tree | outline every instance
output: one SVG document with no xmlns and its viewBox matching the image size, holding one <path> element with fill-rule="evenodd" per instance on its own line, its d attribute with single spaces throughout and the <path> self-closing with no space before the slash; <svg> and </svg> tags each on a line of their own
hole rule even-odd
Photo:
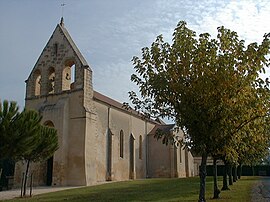
<svg viewBox="0 0 270 202">
<path fill-rule="evenodd" d="M 29 167 L 31 162 L 39 162 L 47 159 L 51 157 L 58 148 L 58 142 L 57 133 L 56 129 L 41 125 L 41 121 L 42 117 L 35 111 L 29 110 L 24 110 L 19 116 L 15 126 L 20 129 L 17 134 L 17 136 L 23 135 L 27 137 L 25 141 L 30 147 L 26 150 L 24 150 L 21 154 L 17 156 L 17 160 L 18 159 L 26 161 L 26 168 L 24 181 L 23 186 L 23 196 L 25 196 L 26 192 L 27 177 L 29 172 Z"/>
<path fill-rule="evenodd" d="M 215 150 L 218 152 L 211 156 L 217 156 L 224 161 L 226 171 L 224 171 L 222 190 L 228 190 L 227 173 L 229 176 L 229 184 L 232 185 L 234 180 L 236 182 L 236 164 L 243 162 L 243 152 L 248 150 L 249 155 L 244 154 L 245 157 L 250 155 L 252 151 L 257 151 L 254 153 L 260 153 L 261 158 L 263 157 L 269 146 L 269 117 L 268 113 L 269 109 L 269 93 L 268 84 L 261 85 L 260 77 L 256 80 L 246 78 L 244 86 L 243 81 L 239 79 L 239 83 L 237 86 L 241 87 L 241 91 L 238 90 L 237 96 L 234 96 L 234 103 L 231 107 L 230 105 L 226 108 L 231 112 L 228 113 L 229 117 L 223 116 L 226 124 L 223 125 L 220 137 L 223 137 L 225 141 L 222 142 L 223 147 Z M 218 196 L 219 190 L 215 188 L 214 191 L 214 198 Z M 260 157 L 257 154 L 257 158 L 249 158 L 249 160 L 258 161 Z M 256 139 L 257 144 L 253 144 Z M 231 178 L 233 173 L 234 179 Z M 252 146 L 253 150 L 249 150 Z M 216 181 L 215 176 L 214 179 Z"/>
<path fill-rule="evenodd" d="M 139 86 L 140 99 L 134 91 L 129 93 L 130 98 L 136 109 L 149 115 L 153 116 L 170 117 L 174 119 L 176 123 L 184 132 L 187 140 L 186 146 L 190 147 L 196 153 L 202 155 L 202 160 L 200 168 L 200 188 L 199 201 L 205 201 L 205 188 L 206 168 L 207 156 L 219 154 L 220 150 L 226 151 L 226 159 L 235 158 L 235 151 L 231 146 L 236 138 L 235 134 L 239 131 L 246 125 L 259 117 L 252 117 L 253 108 L 251 108 L 251 102 L 246 95 L 251 95 L 256 96 L 254 90 L 258 87 L 265 85 L 266 93 L 268 88 L 268 83 L 259 78 L 258 72 L 264 70 L 264 66 L 269 64 L 266 56 L 269 52 L 270 43 L 267 34 L 259 46 L 255 42 L 249 45 L 245 48 L 243 40 L 239 40 L 237 33 L 221 27 L 218 28 L 217 39 L 211 39 L 208 33 L 200 34 L 198 39 L 195 32 L 187 28 L 186 23 L 182 21 L 178 23 L 173 35 L 173 40 L 172 45 L 163 41 L 161 34 L 152 44 L 150 48 L 146 47 L 142 49 L 142 57 L 133 57 L 133 62 L 136 73 L 131 76 L 131 80 Z M 257 99 L 260 104 L 265 102 L 264 98 L 270 96 L 262 96 Z M 244 112 L 248 114 L 238 122 L 238 118 L 242 116 Z M 254 107 L 258 103 L 255 100 Z"/>
<path fill-rule="evenodd" d="M 0 152 L 0 160 L 6 158 L 10 157 L 15 155 L 16 151 L 14 145 L 19 145 L 20 140 L 22 139 L 14 139 L 13 134 L 16 129 L 17 128 L 13 127 L 14 121 L 15 121 L 18 114 L 18 107 L 16 103 L 17 102 L 9 102 L 5 99 L 4 102 L 0 102 Z"/>
</svg>

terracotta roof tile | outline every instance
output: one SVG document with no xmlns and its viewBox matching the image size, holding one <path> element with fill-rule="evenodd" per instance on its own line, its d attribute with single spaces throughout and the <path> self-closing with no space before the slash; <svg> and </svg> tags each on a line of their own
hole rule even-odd
<svg viewBox="0 0 270 202">
<path fill-rule="evenodd" d="M 160 130 L 165 133 L 168 133 L 174 128 L 175 124 L 168 124 L 166 125 L 157 125 L 151 130 L 149 134 L 151 135 L 155 135 L 156 131 L 159 130 Z"/>
<path fill-rule="evenodd" d="M 127 112 L 125 113 L 130 113 L 141 118 L 141 119 L 144 118 L 143 114 L 142 114 L 138 112 L 133 109 L 126 109 L 123 104 L 104 95 L 96 91 L 94 91 L 94 100 L 96 100 L 106 104 L 114 107 L 118 109 Z M 154 124 L 161 124 L 156 121 L 151 119 L 148 119 L 148 121 L 153 123 Z"/>
</svg>

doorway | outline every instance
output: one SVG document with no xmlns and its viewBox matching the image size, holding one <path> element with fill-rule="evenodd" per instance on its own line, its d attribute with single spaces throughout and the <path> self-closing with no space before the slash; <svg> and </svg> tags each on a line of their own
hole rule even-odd
<svg viewBox="0 0 270 202">
<path fill-rule="evenodd" d="M 130 136 L 130 170 L 129 179 L 134 179 L 134 138 L 132 134 Z"/>
<path fill-rule="evenodd" d="M 53 169 L 53 156 L 47 160 L 47 175 L 46 184 L 47 186 L 51 186 L 52 184 Z"/>
</svg>

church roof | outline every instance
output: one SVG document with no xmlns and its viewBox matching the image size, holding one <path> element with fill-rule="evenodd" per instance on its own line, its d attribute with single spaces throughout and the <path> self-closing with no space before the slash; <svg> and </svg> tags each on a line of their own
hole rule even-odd
<svg viewBox="0 0 270 202">
<path fill-rule="evenodd" d="M 156 135 L 154 134 L 158 131 L 156 130 L 161 130 L 162 132 L 166 134 L 170 133 L 171 129 L 172 131 L 173 129 L 175 125 L 176 124 L 169 124 L 165 125 L 157 125 L 151 130 L 149 134 L 152 135 Z"/>
<path fill-rule="evenodd" d="M 144 118 L 143 114 L 131 108 L 130 109 L 126 109 L 124 105 L 121 103 L 100 93 L 96 91 L 94 91 L 94 97 L 93 95 L 94 100 L 96 100 L 106 104 L 110 106 L 112 106 L 118 109 L 127 112 L 125 113 L 130 113 L 136 116 L 139 116 L 140 118 Z M 148 121 L 153 123 L 154 124 L 160 124 L 160 123 L 156 121 L 151 119 L 147 119 Z"/>
<path fill-rule="evenodd" d="M 47 43 L 38 59 L 35 64 L 33 69 L 31 73 L 26 81 L 27 81 L 37 65 L 40 61 L 42 57 L 44 50 L 48 47 L 48 43 L 49 45 L 51 41 L 53 37 L 53 36 L 59 34 L 59 33 L 64 35 L 64 37 L 68 42 L 68 43 L 76 56 L 81 63 L 83 67 L 88 67 L 89 69 L 89 66 L 86 60 L 83 56 L 73 40 L 70 35 L 66 28 L 64 27 L 63 18 L 62 18 L 60 23 L 58 24 L 53 32 L 53 33 Z"/>
<path fill-rule="evenodd" d="M 81 62 L 83 66 L 88 66 L 88 63 L 87 62 L 74 42 L 67 30 L 64 26 L 64 25 L 61 21 L 61 23 L 57 25 L 63 33 L 70 45 L 72 49 L 75 53 Z"/>
</svg>

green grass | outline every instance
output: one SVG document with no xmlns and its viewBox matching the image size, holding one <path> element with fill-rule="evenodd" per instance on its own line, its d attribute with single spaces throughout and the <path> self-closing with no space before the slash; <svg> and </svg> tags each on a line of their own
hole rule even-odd
<svg viewBox="0 0 270 202">
<path fill-rule="evenodd" d="M 199 180 L 198 176 L 193 178 L 171 179 L 150 179 L 110 183 L 94 186 L 74 189 L 38 195 L 31 198 L 7 200 L 10 201 L 25 201 L 29 202 L 40 201 L 38 202 L 47 201 L 74 201 L 78 202 L 101 201 L 173 201 L 198 201 L 199 185 Z M 222 199 L 215 200 L 211 199 L 213 186 L 212 177 L 208 177 L 206 184 L 206 199 L 212 202 L 219 201 L 241 201 L 246 202 L 250 201 L 251 186 L 258 181 L 259 177 L 244 177 L 236 182 L 233 186 L 230 186 L 231 191 L 222 191 L 220 195 Z M 219 187 L 221 188 L 222 181 L 220 177 L 219 180 Z"/>
</svg>

